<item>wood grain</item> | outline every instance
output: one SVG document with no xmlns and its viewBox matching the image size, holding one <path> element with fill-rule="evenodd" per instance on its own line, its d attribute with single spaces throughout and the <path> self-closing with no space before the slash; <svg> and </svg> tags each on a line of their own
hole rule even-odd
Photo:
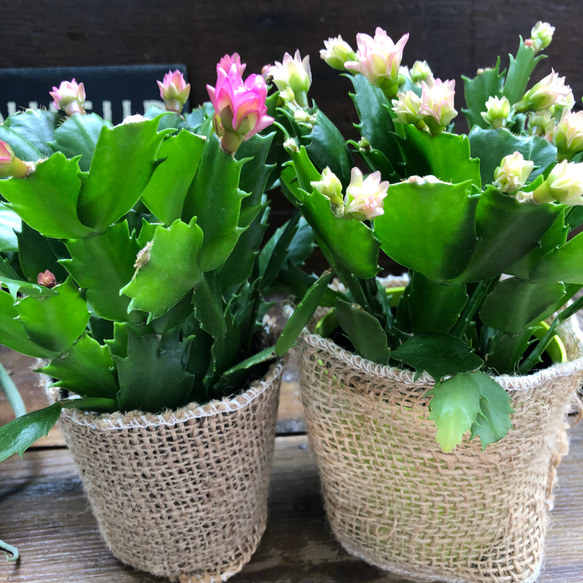
<svg viewBox="0 0 583 583">
<path fill-rule="evenodd" d="M 99 535 L 95 521 L 89 509 L 70 454 L 67 449 L 42 449 L 26 453 L 22 461 L 14 457 L 3 463 L 0 485 L 0 537 L 17 546 L 23 555 L 16 566 L 0 560 L 0 580 L 15 583 L 153 583 L 164 581 L 126 568 L 110 555 Z M 232 582 L 248 583 L 405 583 L 402 579 L 394 578 L 350 556 L 339 547 L 329 531 L 322 506 L 317 471 L 305 436 L 277 437 L 269 507 L 270 511 L 268 527 L 262 543 L 251 562 Z M 572 450 L 559 469 L 560 485 L 548 540 L 547 563 L 538 583 L 580 583 L 583 579 L 583 513 L 580 502 L 583 495 L 583 424 L 572 431 Z"/>
</svg>

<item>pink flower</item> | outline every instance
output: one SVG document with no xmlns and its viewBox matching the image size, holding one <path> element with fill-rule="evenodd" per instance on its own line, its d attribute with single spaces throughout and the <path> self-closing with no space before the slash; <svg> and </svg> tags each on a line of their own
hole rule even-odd
<svg viewBox="0 0 583 583">
<path fill-rule="evenodd" d="M 381 182 L 381 175 L 380 171 L 376 171 L 367 176 L 363 181 L 363 173 L 355 166 L 351 172 L 351 181 L 346 191 L 344 214 L 346 218 L 350 218 L 358 220 L 371 220 L 378 216 L 384 214 L 383 201 L 387 194 L 390 182 L 386 181 Z"/>
<path fill-rule="evenodd" d="M 179 70 L 175 70 L 174 72 L 170 71 L 165 75 L 162 82 L 157 81 L 160 91 L 160 95 L 164 102 L 167 111 L 171 111 L 176 113 L 180 113 L 190 94 L 190 84 L 186 83 L 182 74 Z"/>
<path fill-rule="evenodd" d="M 431 86 L 422 81 L 422 87 L 421 106 L 418 112 L 433 134 L 437 133 L 447 126 L 457 114 L 457 112 L 454 107 L 455 85 L 455 80 L 448 80 L 444 82 L 437 78 Z"/>
<path fill-rule="evenodd" d="M 83 83 L 78 84 L 74 78 L 70 81 L 62 81 L 58 88 L 53 86 L 53 90 L 49 92 L 53 100 L 53 104 L 57 109 L 61 109 L 70 116 L 76 113 L 84 113 L 84 105 L 86 98 L 85 91 Z"/>
<path fill-rule="evenodd" d="M 228 71 L 224 70 L 219 62 L 217 66 L 217 82 L 215 88 L 207 84 L 207 90 L 215 111 L 215 128 L 217 133 L 221 138 L 221 144 L 224 150 L 233 153 L 237 150 L 240 144 L 270 125 L 275 120 L 267 114 L 266 102 L 267 88 L 265 81 L 261 75 L 251 74 L 244 82 L 236 63 L 232 62 Z"/>
<path fill-rule="evenodd" d="M 240 76 L 242 77 L 247 64 L 242 64 L 238 53 L 234 53 L 231 55 L 226 54 L 219 62 L 218 65 L 221 69 L 222 68 L 227 74 L 234 63 Z"/>
<path fill-rule="evenodd" d="M 345 69 L 353 70 L 362 74 L 372 83 L 381 88 L 387 97 L 394 97 L 398 90 L 398 76 L 403 54 L 403 49 L 409 38 L 408 34 L 403 35 L 396 45 L 383 29 L 376 27 L 374 39 L 367 34 L 361 33 L 357 34 L 357 43 L 358 49 L 355 61 L 345 62 Z"/>
</svg>

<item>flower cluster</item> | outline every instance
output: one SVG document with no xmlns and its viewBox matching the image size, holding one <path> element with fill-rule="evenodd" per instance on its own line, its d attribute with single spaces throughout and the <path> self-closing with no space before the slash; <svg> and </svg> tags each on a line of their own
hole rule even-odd
<svg viewBox="0 0 583 583">
<path fill-rule="evenodd" d="M 575 112 L 572 90 L 555 70 L 529 88 L 530 76 L 552 39 L 554 28 L 538 22 L 510 61 L 507 71 L 500 71 L 500 59 L 494 68 L 480 69 L 474 78 L 462 78 L 469 134 L 454 134 L 452 123 L 458 113 L 455 80 L 440 80 L 425 60 L 403 65 L 408 34 L 395 42 L 379 27 L 373 36 L 358 34 L 356 51 L 341 37 L 327 39 L 319 55 L 335 70 L 344 71 L 351 83 L 361 136 L 356 140 L 345 140 L 338 128 L 319 108 L 285 98 L 286 88 L 279 81 L 276 116 L 291 163 L 280 175 L 284 191 L 303 213 L 347 293 L 335 303 L 334 318 L 328 318 L 317 328 L 350 340 L 356 353 L 378 363 L 430 372 L 436 383 L 430 394 L 451 413 L 443 416 L 432 410 L 431 417 L 438 425 L 437 437 L 445 451 L 455 447 L 468 429 L 486 445 L 502 438 L 511 425 L 507 394 L 495 383 L 484 382 L 489 375 L 528 373 L 539 360 L 559 323 L 580 306 L 564 307 L 583 284 L 583 262 L 573 259 L 583 253 L 583 234 L 577 234 L 583 217 L 576 207 L 583 205 L 583 112 Z M 408 271 L 409 283 L 403 291 L 390 290 L 390 302 L 382 286 L 370 282 L 378 273 L 380 251 Z M 481 398 L 474 402 L 449 394 L 444 377 L 452 377 L 471 394 L 474 380 L 483 379 Z M 536 340 L 541 321 L 558 312 L 541 341 Z M 311 311 L 300 306 L 293 317 L 308 318 Z M 494 410 L 481 407 L 480 399 L 491 404 Z M 464 416 L 464 425 L 454 422 Z"/>
</svg>

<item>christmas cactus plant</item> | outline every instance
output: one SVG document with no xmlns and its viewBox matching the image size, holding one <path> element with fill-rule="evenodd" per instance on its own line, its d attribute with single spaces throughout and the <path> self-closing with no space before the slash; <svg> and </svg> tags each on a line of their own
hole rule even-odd
<svg viewBox="0 0 583 583">
<path fill-rule="evenodd" d="M 236 393 L 264 372 L 265 364 L 275 357 L 273 347 L 260 345 L 262 318 L 269 306 L 264 295 L 272 289 L 301 291 L 311 280 L 296 281 L 291 276 L 312 250 L 311 231 L 297 215 L 268 239 L 266 233 L 270 205 L 266 193 L 273 167 L 268 158 L 275 132 L 268 127 L 274 119 L 267 115 L 265 82 L 259 74 L 243 78 L 244 66 L 237 54 L 225 56 L 217 66 L 217 85 L 208 87 L 210 101 L 187 115 L 180 114 L 190 88 L 178 71 L 169 73 L 159 85 L 167 111 L 151 109 L 143 116 L 131 116 L 115 127 L 100 117 L 84 111 L 85 90 L 82 83 L 64 82 L 51 93 L 60 112 L 28 111 L 11 115 L 0 128 L 1 255 L 0 260 L 0 344 L 43 361 L 39 369 L 63 390 L 63 399 L 47 408 L 20 417 L 0 428 L 0 459 L 22 452 L 55 423 L 63 407 L 99 412 L 128 411 L 159 412 Z"/>
<path fill-rule="evenodd" d="M 342 71 L 352 86 L 360 139 L 346 141 L 333 123 L 314 105 L 310 108 L 305 97 L 310 82 L 309 63 L 297 53 L 266 69 L 278 94 L 277 120 L 291 161 L 281 174 L 287 195 L 312 227 L 318 244 L 347 291 L 316 329 L 324 336 L 341 331 L 358 354 L 377 363 L 428 372 L 436 382 L 431 390 L 430 417 L 437 425 L 437 439 L 445 452 L 455 448 L 467 431 L 480 438 L 483 447 L 504 437 L 511 425 L 512 413 L 508 395 L 492 377 L 501 374 L 528 374 L 539 362 L 559 323 L 578 310 L 582 300 L 565 307 L 583 285 L 583 234 L 577 234 L 583 219 L 583 112 L 575 112 L 572 91 L 554 71 L 529 88 L 530 76 L 551 41 L 553 27 L 539 22 L 502 72 L 499 59 L 493 68 L 479 70 L 475 77 L 464 79 L 468 134 L 453 131 L 455 81 L 435 78 L 426 62 L 415 62 L 409 69 L 401 65 L 408 34 L 395 43 L 380 27 L 373 36 L 358 34 L 356 51 L 340 37 L 328 40 L 320 55 L 332 67 Z M 408 270 L 408 282 L 404 289 L 386 289 L 377 279 L 380 252 Z M 318 289 L 293 314 L 297 327 L 304 324 L 317 302 Z"/>
</svg>

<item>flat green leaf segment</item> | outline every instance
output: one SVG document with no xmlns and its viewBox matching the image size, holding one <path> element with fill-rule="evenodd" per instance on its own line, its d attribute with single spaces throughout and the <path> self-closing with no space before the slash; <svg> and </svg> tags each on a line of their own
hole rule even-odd
<svg viewBox="0 0 583 583">
<path fill-rule="evenodd" d="M 128 308 L 131 298 L 120 294 L 120 290 L 131 280 L 135 270 L 134 264 L 140 249 L 138 242 L 130 235 L 127 220 L 110 227 L 102 234 L 87 238 L 68 241 L 67 246 L 72 259 L 61 261 L 81 288 L 86 289 L 87 300 L 94 312 L 101 317 L 113 321 L 125 321 L 129 319 Z"/>
<path fill-rule="evenodd" d="M 384 214 L 374 220 L 374 234 L 381 242 L 381 249 L 396 262 L 408 268 L 419 272 L 429 279 L 438 282 L 453 279 L 462 273 L 469 262 L 477 240 L 475 226 L 475 215 L 478 198 L 470 193 L 470 183 L 456 184 L 418 180 L 391 185 L 384 201 Z"/>
<path fill-rule="evenodd" d="M 492 183 L 494 179 L 494 172 L 505 156 L 518 152 L 522 154 L 526 160 L 532 160 L 536 166 L 530 176 L 530 182 L 540 175 L 552 164 L 556 162 L 557 148 L 545 139 L 535 136 L 517 136 L 505 128 L 497 129 L 483 129 L 479 127 L 474 127 L 468 136 L 471 147 L 471 155 L 480 159 L 479 167 L 482 181 L 485 185 Z"/>
<path fill-rule="evenodd" d="M 443 451 L 448 452 L 462 442 L 464 434 L 471 430 L 471 438 L 479 437 L 483 448 L 503 438 L 511 427 L 510 416 L 513 412 L 508 395 L 505 390 L 488 375 L 480 371 L 467 374 L 458 374 L 440 383 L 431 392 L 432 398 L 430 404 L 431 411 L 429 419 L 434 420 L 437 426 L 437 439 Z"/>
<path fill-rule="evenodd" d="M 461 110 L 465 115 L 470 127 L 476 126 L 488 129 L 489 125 L 480 114 L 486 111 L 486 102 L 492 96 L 500 96 L 501 94 L 504 82 L 504 72 L 500 73 L 500 58 L 498 58 L 494 68 L 485 69 L 473 78 L 463 76 L 465 99 L 468 108 Z"/>
<path fill-rule="evenodd" d="M 402 128 L 406 138 L 399 143 L 406 163 L 407 175 L 414 175 L 423 176 L 432 175 L 444 182 L 463 183 L 470 181 L 479 189 L 481 185 L 480 170 L 480 160 L 470 157 L 470 143 L 467 137 L 462 135 L 456 135 L 445 132 L 433 137 L 411 125 L 406 125 Z"/>
<path fill-rule="evenodd" d="M 204 272 L 214 270 L 224 263 L 234 248 L 243 230 L 239 225 L 239 221 L 242 199 L 248 195 L 238 188 L 243 161 L 236 161 L 232 156 L 221 149 L 219 139 L 214 134 L 208 137 L 197 173 L 186 197 L 182 219 L 189 222 L 194 216 L 205 235 L 198 264 Z"/>
<path fill-rule="evenodd" d="M 0 194 L 11 203 L 10 206 L 26 223 L 46 237 L 62 239 L 83 237 L 91 234 L 92 230 L 80 221 L 77 210 L 81 181 L 77 159 L 68 160 L 62 153 L 57 153 L 45 161 L 37 164 L 35 172 L 25 179 L 0 180 Z"/>
<path fill-rule="evenodd" d="M 483 363 L 482 359 L 474 354 L 470 346 L 457 336 L 432 334 L 433 335 L 416 335 L 409 338 L 397 349 L 392 351 L 391 357 L 400 361 L 412 367 L 420 374 L 425 370 L 437 381 L 446 376 L 473 371 L 479 369 Z"/>
<path fill-rule="evenodd" d="M 193 384 L 193 376 L 184 369 L 188 358 L 190 341 L 181 341 L 178 330 L 160 337 L 156 335 L 141 336 L 132 326 L 126 325 L 127 341 L 127 353 L 126 357 L 113 356 L 119 376 L 120 389 L 117 396 L 118 407 L 122 410 L 128 411 L 133 409 L 155 412 L 159 412 L 165 408 L 172 409 L 186 403 Z"/>
<path fill-rule="evenodd" d="M 95 232 L 102 232 L 110 225 L 129 212 L 139 199 L 154 170 L 156 153 L 165 135 L 157 132 L 158 119 L 138 123 L 131 123 L 119 125 L 112 129 L 104 125 L 94 151 L 89 174 L 85 179 L 78 206 L 80 220 Z"/>
<path fill-rule="evenodd" d="M 353 344 L 358 354 L 369 360 L 381 364 L 388 364 L 391 355 L 386 334 L 381 325 L 379 320 L 364 310 L 357 304 L 350 303 L 343 300 L 337 300 L 335 312 L 338 322 Z"/>
<path fill-rule="evenodd" d="M 204 235 L 195 218 L 188 224 L 177 219 L 169 228 L 159 226 L 155 231 L 153 240 L 141 251 L 137 261 L 137 268 L 132 280 L 120 291 L 131 299 L 128 309 L 149 312 L 153 319 L 163 315 L 179 302 L 200 280 L 202 273 L 200 265 L 200 256 Z"/>
<path fill-rule="evenodd" d="M 150 181 L 142 194 L 141 200 L 155 216 L 168 226 L 177 219 L 181 218 L 185 200 L 193 179 L 198 169 L 205 142 L 204 138 L 195 135 L 183 129 L 177 135 L 167 138 L 162 144 L 157 154 L 157 158 L 164 161 L 155 170 Z"/>
<path fill-rule="evenodd" d="M 35 442 L 39 439 L 47 435 L 50 430 L 56 422 L 61 412 L 61 406 L 58 402 L 49 407 L 24 415 L 0 427 L 0 462 L 17 453 L 21 455 Z"/>
</svg>

